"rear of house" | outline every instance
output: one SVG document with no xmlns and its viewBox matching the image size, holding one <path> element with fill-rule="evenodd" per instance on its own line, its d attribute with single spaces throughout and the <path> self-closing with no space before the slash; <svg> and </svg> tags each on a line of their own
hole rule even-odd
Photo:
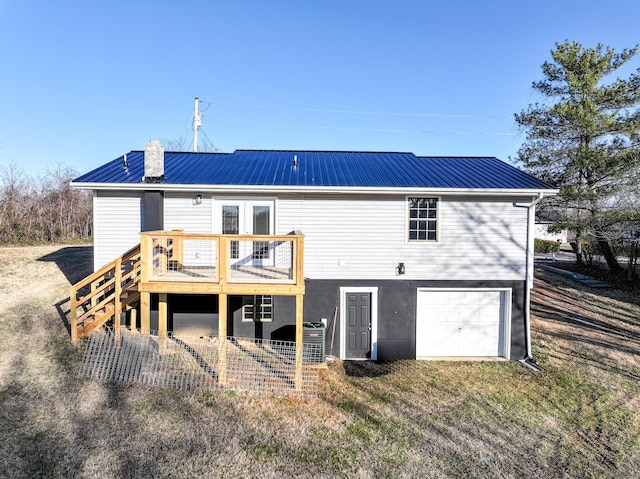
<svg viewBox="0 0 640 479">
<path fill-rule="evenodd" d="M 75 180 L 72 186 L 94 190 L 94 263 L 96 270 L 140 242 L 140 232 L 158 230 L 227 235 L 286 235 L 294 231 L 304 234 L 304 321 L 325 323 L 326 351 L 344 359 L 388 360 L 417 358 L 480 357 L 525 358 L 529 355 L 528 294 L 531 285 L 535 204 L 544 195 L 556 192 L 548 185 L 494 158 L 449 158 L 417 157 L 410 153 L 379 153 L 280 151 L 237 151 L 233 153 L 166 153 L 153 141 L 145 152 L 133 151 Z M 263 293 L 258 288 L 245 294 L 225 294 L 226 335 L 264 339 L 295 339 L 297 298 Z M 219 295 L 200 291 L 196 294 L 168 294 L 168 329 L 177 334 L 214 335 L 220 334 Z M 260 248 L 259 242 L 230 241 L 231 261 L 276 268 L 275 252 Z M 201 250 L 184 247 L 185 262 L 196 265 L 203 260 Z M 157 319 L 158 297 L 151 295 L 152 325 Z M 160 164 L 158 171 L 148 164 L 155 159 Z"/>
</svg>

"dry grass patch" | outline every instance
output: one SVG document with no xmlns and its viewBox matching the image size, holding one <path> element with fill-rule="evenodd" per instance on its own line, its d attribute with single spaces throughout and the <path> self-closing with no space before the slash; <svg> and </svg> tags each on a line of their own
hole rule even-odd
<svg viewBox="0 0 640 479">
<path fill-rule="evenodd" d="M 11 267 L 0 271 L 0 452 L 0 477 L 116 477 L 415 478 L 556 478 L 640 478 L 640 321 L 638 299 L 621 293 L 589 290 L 546 273 L 539 275 L 533 298 L 534 353 L 546 370 L 537 374 L 514 362 L 429 362 L 401 361 L 385 364 L 334 361 L 322 374 L 318 400 L 282 399 L 207 392 L 185 393 L 168 389 L 98 383 L 77 378 L 82 352 L 81 346 L 73 346 L 54 306 L 65 297 L 68 284 L 92 266 L 88 248 L 37 247 L 0 249 L 3 258 L 10 258 Z"/>
</svg>

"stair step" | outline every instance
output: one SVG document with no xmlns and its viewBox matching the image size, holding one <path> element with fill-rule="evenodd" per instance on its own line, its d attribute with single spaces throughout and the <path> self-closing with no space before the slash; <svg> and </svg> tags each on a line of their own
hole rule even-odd
<svg viewBox="0 0 640 479">
<path fill-rule="evenodd" d="M 130 307 L 134 304 L 139 301 L 141 295 L 137 294 L 122 299 L 123 307 L 124 308 Z"/>
<path fill-rule="evenodd" d="M 103 309 L 96 311 L 93 316 L 94 320 L 93 321 L 89 320 L 90 322 L 97 321 L 106 322 L 110 317 L 114 315 L 115 307 L 113 303 L 108 303 L 104 305 Z"/>
<path fill-rule="evenodd" d="M 126 294 L 129 292 L 137 292 L 138 290 L 139 283 L 135 282 L 137 283 L 131 283 L 123 288 L 122 290 L 122 294 Z"/>
<path fill-rule="evenodd" d="M 123 290 L 120 296 L 121 299 L 124 300 L 135 297 L 135 298 L 139 297 L 139 293 L 140 294 L 137 290 L 137 288 L 133 288 L 131 289 Z"/>
<path fill-rule="evenodd" d="M 77 326 L 78 338 L 88 337 L 88 334 L 93 330 L 105 324 L 113 315 L 114 307 L 109 308 L 110 305 L 106 305 L 105 309 L 98 311 L 94 314 L 93 318 L 88 318 L 83 321 L 83 326 Z M 110 308 L 111 312 L 108 311 Z"/>
<path fill-rule="evenodd" d="M 69 296 L 74 299 L 72 303 L 76 305 L 76 310 L 70 314 L 73 321 L 72 340 L 79 339 L 88 336 L 91 331 L 101 326 L 111 319 L 120 320 L 115 317 L 116 305 L 121 306 L 123 311 L 129 309 L 141 298 L 137 288 L 140 280 L 140 245 L 137 245 L 117 259 L 107 264 L 71 287 Z M 116 281 L 118 277 L 117 273 L 121 273 L 121 280 L 120 284 L 124 283 L 120 297 L 115 297 Z M 102 305 L 100 310 L 94 311 L 98 304 Z M 83 295 L 78 298 L 79 293 Z M 116 271 L 119 266 L 120 271 Z"/>
</svg>

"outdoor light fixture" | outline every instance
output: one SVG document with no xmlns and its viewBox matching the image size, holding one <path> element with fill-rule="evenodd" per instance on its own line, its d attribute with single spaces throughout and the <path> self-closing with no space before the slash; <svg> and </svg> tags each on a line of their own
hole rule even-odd
<svg viewBox="0 0 640 479">
<path fill-rule="evenodd" d="M 200 193 L 193 198 L 193 204 L 195 205 L 199 205 L 202 203 L 202 199 L 203 197 Z"/>
<path fill-rule="evenodd" d="M 405 264 L 402 262 L 400 262 L 397 267 L 397 274 L 400 275 L 404 275 L 405 273 Z"/>
</svg>

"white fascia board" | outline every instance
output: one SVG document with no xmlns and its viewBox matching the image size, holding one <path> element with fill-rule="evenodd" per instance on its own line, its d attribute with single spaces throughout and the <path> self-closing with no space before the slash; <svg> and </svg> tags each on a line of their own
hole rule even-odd
<svg viewBox="0 0 640 479">
<path fill-rule="evenodd" d="M 193 184 L 134 183 L 79 183 L 71 182 L 70 186 L 75 189 L 96 190 L 126 190 L 133 191 L 156 190 L 179 192 L 221 193 L 266 193 L 270 194 L 285 193 L 353 194 L 409 195 L 416 194 L 459 195 L 524 196 L 538 195 L 543 192 L 545 196 L 558 194 L 559 189 L 511 189 L 489 188 L 435 188 L 381 187 L 350 187 L 328 186 L 264 185 L 227 185 Z"/>
</svg>

